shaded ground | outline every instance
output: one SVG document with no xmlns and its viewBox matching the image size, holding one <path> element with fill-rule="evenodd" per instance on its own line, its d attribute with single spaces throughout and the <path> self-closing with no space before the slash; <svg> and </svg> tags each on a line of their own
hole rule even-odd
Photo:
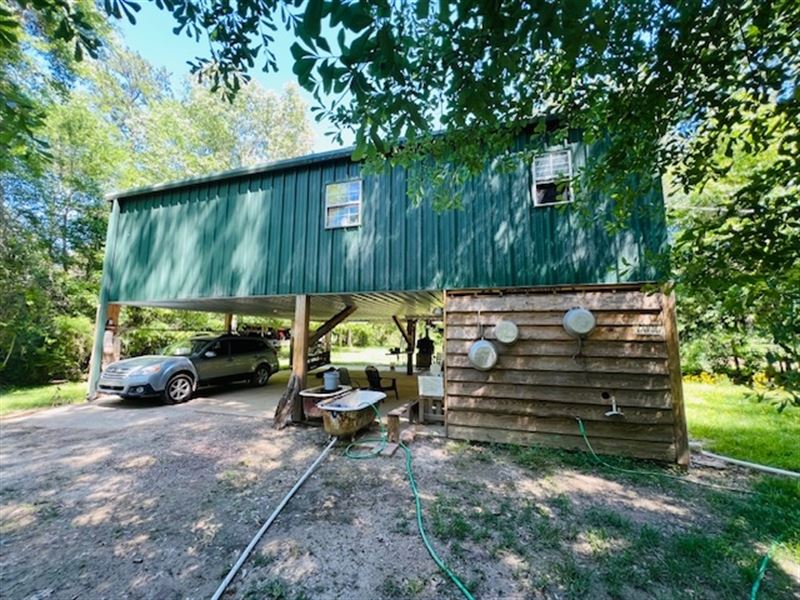
<svg viewBox="0 0 800 600">
<path fill-rule="evenodd" d="M 208 598 L 266 517 L 327 441 L 321 429 L 295 428 L 275 433 L 266 418 L 216 414 L 200 403 L 169 407 L 141 403 L 109 406 L 72 406 L 49 411 L 51 418 L 3 420 L 0 441 L 0 593 L 8 598 Z M 765 483 L 735 470 L 694 469 L 691 477 L 758 489 L 766 496 L 738 496 L 666 480 L 620 475 L 597 469 L 585 455 L 540 450 L 467 445 L 419 436 L 411 448 L 432 541 L 445 559 L 481 598 L 730 598 L 747 596 L 760 556 L 778 535 L 795 548 L 779 550 L 764 583 L 763 598 L 794 598 L 800 593 L 797 553 L 800 531 L 797 485 Z M 314 599 L 457 598 L 454 588 L 441 576 L 419 540 L 401 452 L 391 458 L 347 461 L 339 448 L 327 461 L 275 522 L 227 596 L 231 598 Z M 642 467 L 641 463 L 616 462 L 621 465 Z"/>
</svg>

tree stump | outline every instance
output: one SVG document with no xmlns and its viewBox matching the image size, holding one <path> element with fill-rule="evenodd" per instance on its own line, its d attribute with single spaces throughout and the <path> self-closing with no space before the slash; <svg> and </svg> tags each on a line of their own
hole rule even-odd
<svg viewBox="0 0 800 600">
<path fill-rule="evenodd" d="M 299 393 L 301 389 L 301 378 L 295 374 L 291 374 L 287 387 L 283 394 L 275 411 L 273 421 L 273 428 L 281 430 L 291 423 L 293 412 L 296 404 L 300 399 Z"/>
</svg>

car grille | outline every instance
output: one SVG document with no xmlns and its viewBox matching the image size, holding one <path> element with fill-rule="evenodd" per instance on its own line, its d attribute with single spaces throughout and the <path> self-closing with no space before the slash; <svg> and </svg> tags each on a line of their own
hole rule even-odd
<svg viewBox="0 0 800 600">
<path fill-rule="evenodd" d="M 120 380 L 125 378 L 125 376 L 134 368 L 130 367 L 109 366 L 102 374 L 103 379 L 108 380 Z"/>
</svg>

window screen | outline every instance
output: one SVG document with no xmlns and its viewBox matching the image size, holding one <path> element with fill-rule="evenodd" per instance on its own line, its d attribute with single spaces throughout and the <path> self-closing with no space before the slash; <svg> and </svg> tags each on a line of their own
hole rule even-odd
<svg viewBox="0 0 800 600">
<path fill-rule="evenodd" d="M 362 191 L 362 179 L 327 184 L 325 191 L 325 228 L 339 228 L 356 226 L 360 225 L 360 218 Z"/>
<path fill-rule="evenodd" d="M 533 192 L 534 205 L 541 206 L 567 202 L 572 199 L 570 187 L 570 181 L 572 174 L 571 154 L 569 150 L 561 150 L 546 153 L 535 158 L 533 166 L 533 177 L 534 181 Z"/>
</svg>

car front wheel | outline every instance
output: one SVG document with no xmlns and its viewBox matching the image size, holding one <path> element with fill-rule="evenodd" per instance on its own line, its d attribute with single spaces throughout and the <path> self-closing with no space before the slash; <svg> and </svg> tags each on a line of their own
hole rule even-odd
<svg viewBox="0 0 800 600">
<path fill-rule="evenodd" d="M 252 377 L 252 381 L 253 385 L 260 387 L 267 384 L 272 373 L 270 366 L 263 363 L 258 366 L 254 372 Z"/>
<path fill-rule="evenodd" d="M 190 399 L 193 389 L 193 380 L 189 375 L 183 374 L 179 374 L 172 377 L 168 382 L 163 393 L 163 398 L 166 404 L 171 404 L 181 403 Z"/>
</svg>

